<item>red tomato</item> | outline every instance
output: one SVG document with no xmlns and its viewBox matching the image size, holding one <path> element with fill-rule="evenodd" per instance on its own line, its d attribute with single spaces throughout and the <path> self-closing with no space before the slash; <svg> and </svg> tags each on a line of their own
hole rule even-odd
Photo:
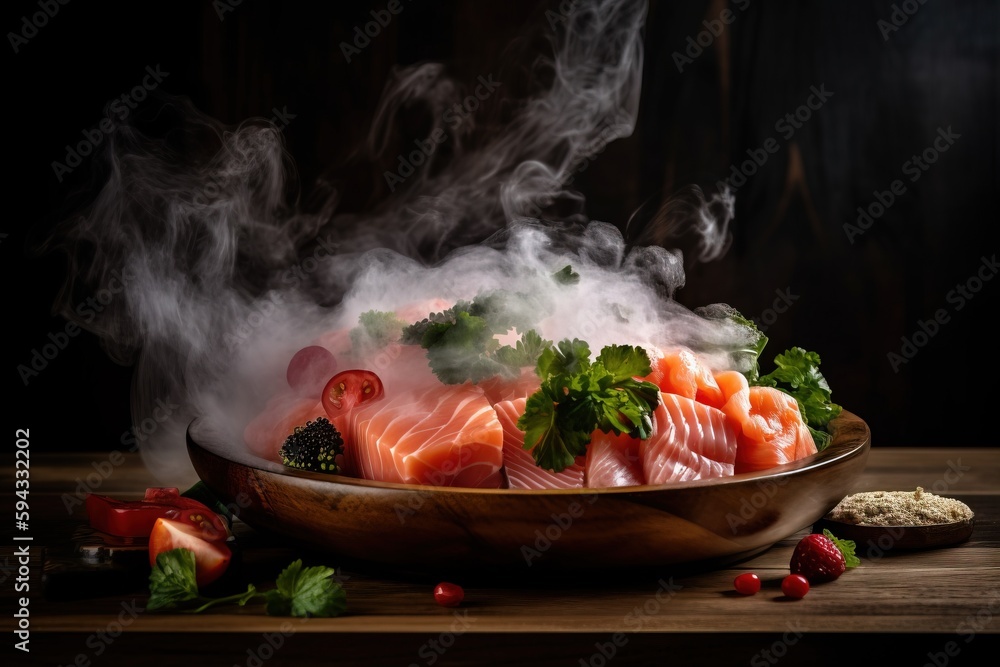
<svg viewBox="0 0 1000 667">
<path fill-rule="evenodd" d="M 225 541 L 229 535 L 228 527 L 218 514 L 214 512 L 191 508 L 180 508 L 167 511 L 162 518 L 178 521 L 195 528 L 205 535 L 211 541 Z"/>
<path fill-rule="evenodd" d="M 785 596 L 795 599 L 801 599 L 807 594 L 810 588 L 809 582 L 804 576 L 796 574 L 789 574 L 782 581 L 781 588 Z"/>
<path fill-rule="evenodd" d="M 437 585 L 434 590 L 434 597 L 436 602 L 440 605 L 450 607 L 458 606 L 464 600 L 464 591 L 459 585 L 443 582 Z"/>
<path fill-rule="evenodd" d="M 99 531 L 122 537 L 148 537 L 158 518 L 177 513 L 177 517 L 193 523 L 209 527 L 224 540 L 228 534 L 228 529 L 224 521 L 219 515 L 197 500 L 181 496 L 173 489 L 149 488 L 143 501 L 124 501 L 96 494 L 88 494 L 86 501 L 86 509 L 91 527 Z"/>
<path fill-rule="evenodd" d="M 744 573 L 737 576 L 734 580 L 734 587 L 737 592 L 743 595 L 752 595 L 758 592 L 762 586 L 758 575 L 751 573 Z"/>
<path fill-rule="evenodd" d="M 329 380 L 322 393 L 322 401 L 324 408 L 331 420 L 346 414 L 355 406 L 377 400 L 383 396 L 384 388 L 380 379 L 374 372 L 366 370 L 349 370 L 339 373 Z"/>
<path fill-rule="evenodd" d="M 189 549 L 194 553 L 196 564 L 196 580 L 199 588 L 218 579 L 226 570 L 232 557 L 232 552 L 224 542 L 217 539 L 215 531 L 205 531 L 187 522 L 173 519 L 159 518 L 155 524 L 149 538 L 149 559 L 151 567 L 155 567 L 157 556 L 161 553 L 179 548 Z"/>
<path fill-rule="evenodd" d="M 293 391 L 298 395 L 304 398 L 317 399 L 327 382 L 337 369 L 337 361 L 333 354 L 323 346 L 312 345 L 303 348 L 297 352 L 290 361 L 286 371 L 286 380 Z"/>
</svg>

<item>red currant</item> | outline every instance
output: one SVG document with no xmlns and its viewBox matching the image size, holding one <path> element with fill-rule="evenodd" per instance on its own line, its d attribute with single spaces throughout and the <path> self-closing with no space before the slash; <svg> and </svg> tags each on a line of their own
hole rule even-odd
<svg viewBox="0 0 1000 667">
<path fill-rule="evenodd" d="M 434 590 L 434 597 L 436 602 L 440 605 L 448 607 L 454 607 L 459 605 L 464 599 L 464 591 L 460 586 L 451 583 L 443 582 L 437 585 Z"/>
<path fill-rule="evenodd" d="M 783 579 L 781 586 L 783 594 L 789 598 L 798 599 L 803 598 L 808 592 L 810 588 L 808 580 L 804 576 L 796 574 L 790 574 Z"/>
<path fill-rule="evenodd" d="M 736 591 L 743 595 L 752 595 L 758 592 L 762 586 L 759 577 L 753 573 L 744 573 L 737 576 L 734 580 L 734 586 Z"/>
</svg>

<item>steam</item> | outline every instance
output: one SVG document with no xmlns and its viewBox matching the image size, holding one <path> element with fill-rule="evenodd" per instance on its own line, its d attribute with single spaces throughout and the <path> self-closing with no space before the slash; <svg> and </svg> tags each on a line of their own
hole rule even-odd
<svg viewBox="0 0 1000 667">
<path fill-rule="evenodd" d="M 611 141 L 632 134 L 639 105 L 646 3 L 635 0 L 582 0 L 572 3 L 559 30 L 550 36 L 552 53 L 534 57 L 527 92 L 519 97 L 501 69 L 468 80 L 453 78 L 442 64 L 423 64 L 397 71 L 385 88 L 362 152 L 375 174 L 374 205 L 362 212 L 341 210 L 338 191 L 326 192 L 318 207 L 306 208 L 278 127 L 256 118 L 228 129 L 180 99 L 169 100 L 161 113 L 175 117 L 178 127 L 164 138 L 152 138 L 127 125 L 117 129 L 108 145 L 106 181 L 90 207 L 64 225 L 44 249 L 66 252 L 69 278 L 57 301 L 61 313 L 97 335 L 114 361 L 135 366 L 132 409 L 135 424 L 149 424 L 157 406 L 173 405 L 169 418 L 137 431 L 143 458 L 153 472 L 172 485 L 194 476 L 184 449 L 184 432 L 194 416 L 210 415 L 239 447 L 242 429 L 272 395 L 285 390 L 285 367 L 295 350 L 356 326 L 359 314 L 371 309 L 410 312 L 413 319 L 484 291 L 507 290 L 538 296 L 541 333 L 551 339 L 582 337 L 596 350 L 609 343 L 643 344 L 655 349 L 681 343 L 704 352 L 721 367 L 729 361 L 712 351 L 747 336 L 730 323 L 692 313 L 672 299 L 684 283 L 683 253 L 662 245 L 629 245 L 615 225 L 586 219 L 582 195 L 567 186 L 580 165 Z M 667 241 L 682 232 L 698 236 L 698 259 L 711 260 L 725 251 L 732 197 L 705 199 L 700 192 L 659 213 L 653 228 Z M 95 318 L 83 316 L 70 306 L 118 276 L 124 276 L 125 291 Z M 577 285 L 557 287 L 550 275 L 568 263 L 582 276 Z M 423 135 L 411 139 L 402 129 L 414 114 L 425 119 Z M 394 358 L 372 362 L 388 375 L 387 392 L 392 390 Z"/>
</svg>

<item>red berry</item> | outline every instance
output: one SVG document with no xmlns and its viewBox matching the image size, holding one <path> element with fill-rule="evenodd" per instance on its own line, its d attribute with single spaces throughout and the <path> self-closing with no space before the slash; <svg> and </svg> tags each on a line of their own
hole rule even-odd
<svg viewBox="0 0 1000 667">
<path fill-rule="evenodd" d="M 451 583 L 443 582 L 437 585 L 434 590 L 434 597 L 436 602 L 440 605 L 448 607 L 454 607 L 459 605 L 464 599 L 464 591 L 460 586 Z"/>
<path fill-rule="evenodd" d="M 758 592 L 762 586 L 759 577 L 753 573 L 744 573 L 737 576 L 734 580 L 734 586 L 736 591 L 743 595 L 752 595 Z"/>
<path fill-rule="evenodd" d="M 803 598 L 808 592 L 810 587 L 809 582 L 804 576 L 797 574 L 789 574 L 783 580 L 781 586 L 783 594 L 789 598 L 798 599 Z"/>
<path fill-rule="evenodd" d="M 834 542 L 824 535 L 818 534 L 811 534 L 802 538 L 794 550 L 790 563 L 790 573 L 803 575 L 810 583 L 833 581 L 846 571 L 846 562 L 843 554 Z"/>
</svg>

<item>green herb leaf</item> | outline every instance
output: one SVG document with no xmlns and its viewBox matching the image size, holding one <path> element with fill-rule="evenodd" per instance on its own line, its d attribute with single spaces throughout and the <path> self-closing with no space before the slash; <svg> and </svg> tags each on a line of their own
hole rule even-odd
<svg viewBox="0 0 1000 667">
<path fill-rule="evenodd" d="M 644 349 L 631 346 L 605 346 L 595 363 L 590 363 L 590 349 L 586 342 L 577 339 L 562 341 L 540 353 L 535 371 L 542 381 L 540 389 L 528 398 L 524 414 L 518 419 L 518 427 L 525 432 L 524 448 L 530 451 L 539 467 L 558 472 L 573 464 L 575 458 L 585 454 L 594 430 L 618 434 L 625 432 L 635 437 L 647 438 L 652 432 L 652 414 L 659 402 L 659 388 L 654 384 L 634 378 L 650 373 L 650 361 Z"/>
<path fill-rule="evenodd" d="M 352 329 L 349 334 L 355 351 L 364 354 L 371 353 L 399 340 L 406 323 L 397 317 L 395 313 L 383 311 L 370 310 L 363 313 L 359 316 L 359 325 Z"/>
<path fill-rule="evenodd" d="M 267 613 L 271 615 L 289 615 L 299 617 L 327 617 L 336 616 L 346 611 L 346 595 L 342 587 L 331 579 L 335 571 L 331 568 L 323 566 L 316 566 L 304 568 L 301 559 L 289 565 L 276 579 L 276 589 L 267 592 Z"/>
<path fill-rule="evenodd" d="M 747 346 L 729 351 L 731 356 L 736 364 L 749 367 L 744 374 L 751 386 L 757 383 L 759 376 L 759 359 L 769 340 L 767 336 L 759 330 L 755 323 L 733 309 L 728 315 L 730 319 L 743 327 L 752 334 Z"/>
<path fill-rule="evenodd" d="M 551 341 L 542 339 L 534 329 L 524 332 L 515 346 L 505 345 L 496 350 L 494 357 L 497 362 L 511 369 L 518 369 L 535 365 L 539 357 L 544 350 L 552 345 Z"/>
<path fill-rule="evenodd" d="M 446 311 L 431 314 L 423 320 L 403 329 L 401 339 L 406 344 L 418 344 L 426 350 L 429 367 L 444 384 L 459 384 L 469 381 L 475 383 L 493 377 L 516 377 L 521 368 L 533 366 L 542 350 L 552 343 L 543 340 L 531 327 L 529 314 L 536 306 L 527 295 L 494 292 L 479 295 L 471 302 L 459 302 Z M 500 346 L 496 336 L 509 333 L 512 329 L 525 332 L 515 346 Z"/>
<path fill-rule="evenodd" d="M 567 285 L 578 284 L 580 281 L 580 275 L 573 270 L 571 265 L 567 265 L 552 275 L 553 280 L 560 285 Z"/>
<path fill-rule="evenodd" d="M 855 555 L 856 543 L 850 540 L 842 540 L 834 536 L 830 530 L 824 528 L 823 534 L 834 543 L 844 556 L 846 567 L 851 568 L 860 565 L 860 559 Z"/>
<path fill-rule="evenodd" d="M 150 595 L 146 608 L 150 611 L 174 607 L 181 603 L 199 598 L 196 574 L 195 554 L 190 550 L 179 548 L 160 553 L 150 575 Z"/>
<path fill-rule="evenodd" d="M 303 568 L 301 559 L 293 562 L 277 577 L 276 588 L 261 594 L 251 583 L 245 592 L 224 597 L 210 598 L 200 596 L 196 580 L 196 562 L 194 552 L 183 547 L 159 554 L 150 576 L 150 595 L 146 609 L 153 611 L 181 606 L 188 607 L 180 611 L 195 614 L 200 613 L 214 606 L 233 603 L 243 607 L 253 598 L 262 597 L 266 600 L 266 611 L 270 615 L 309 617 L 323 617 L 336 616 L 346 611 L 346 594 L 340 584 L 330 579 L 335 572 L 332 568 L 321 566 Z M 193 602 L 199 606 L 187 604 Z"/>
<path fill-rule="evenodd" d="M 613 382 L 617 383 L 636 376 L 645 377 L 651 373 L 651 363 L 647 354 L 642 348 L 626 345 L 611 345 L 603 348 L 597 360 L 613 378 Z"/>
<path fill-rule="evenodd" d="M 582 440 L 579 432 L 570 430 L 566 432 L 559 428 L 559 422 L 567 419 L 566 415 L 557 415 L 557 406 L 547 393 L 540 391 L 529 397 L 526 402 L 525 413 L 519 418 L 518 427 L 526 431 L 525 443 L 532 443 L 532 453 L 538 466 L 547 470 L 560 471 L 573 464 L 576 456 L 584 453 L 589 438 L 589 434 Z"/>
</svg>

